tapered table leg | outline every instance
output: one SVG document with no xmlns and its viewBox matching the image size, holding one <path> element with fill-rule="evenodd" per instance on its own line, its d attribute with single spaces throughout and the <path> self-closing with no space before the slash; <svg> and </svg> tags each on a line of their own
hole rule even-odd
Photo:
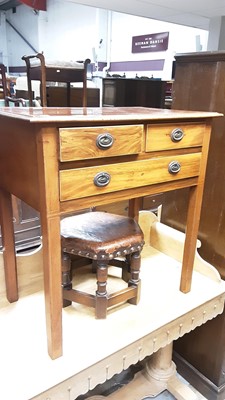
<svg viewBox="0 0 225 400">
<path fill-rule="evenodd" d="M 0 215 L 3 249 L 4 266 L 5 274 L 6 294 L 9 302 L 14 302 L 18 300 L 18 291 L 17 272 L 14 235 L 13 216 L 11 194 L 1 189 L 0 190 Z"/>
<path fill-rule="evenodd" d="M 62 355 L 62 300 L 61 277 L 61 255 L 59 221 L 59 217 L 58 215 L 47 218 L 42 218 L 42 226 L 43 236 L 42 240 L 43 244 L 43 261 L 44 283 L 45 307 L 48 348 L 49 355 L 52 359 L 56 359 Z"/>
<path fill-rule="evenodd" d="M 42 233 L 43 255 L 44 290 L 45 304 L 46 326 L 48 346 L 48 353 L 52 359 L 56 359 L 62 355 L 62 299 L 61 276 L 61 251 L 60 228 L 60 219 L 58 169 L 58 165 L 57 130 L 50 129 L 45 131 L 38 136 L 38 157 L 39 161 L 38 165 L 40 194 L 40 213 Z"/>
</svg>

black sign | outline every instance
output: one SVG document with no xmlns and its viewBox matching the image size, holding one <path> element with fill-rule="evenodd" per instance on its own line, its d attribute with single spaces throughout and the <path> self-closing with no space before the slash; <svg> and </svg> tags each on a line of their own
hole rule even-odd
<svg viewBox="0 0 225 400">
<path fill-rule="evenodd" d="M 150 34 L 132 37 L 132 53 L 149 52 L 164 51 L 168 49 L 169 32 L 164 32 L 162 33 Z"/>
</svg>

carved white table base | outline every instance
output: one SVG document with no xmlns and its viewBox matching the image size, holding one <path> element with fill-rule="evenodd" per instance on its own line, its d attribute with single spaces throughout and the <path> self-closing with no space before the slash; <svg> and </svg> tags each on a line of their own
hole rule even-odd
<svg viewBox="0 0 225 400">
<path fill-rule="evenodd" d="M 136 306 L 127 304 L 110 311 L 106 320 L 95 320 L 93 310 L 83 306 L 75 304 L 63 310 L 63 356 L 55 361 L 49 359 L 46 350 L 46 345 L 43 292 L 37 286 L 33 294 L 26 294 L 34 282 L 36 286 L 38 273 L 42 282 L 41 255 L 36 254 L 19 259 L 18 272 L 21 297 L 19 302 L 7 306 L 0 302 L 0 322 L 1 328 L 0 355 L 1 380 L 0 399 L 30 400 L 73 400 L 111 378 L 134 364 L 147 361 L 145 368 L 125 387 L 107 397 L 111 399 L 118 399 L 141 400 L 145 396 L 156 395 L 167 389 L 179 400 L 195 400 L 194 394 L 188 387 L 178 380 L 175 367 L 171 360 L 173 341 L 220 314 L 224 309 L 225 289 L 225 282 L 221 281 L 218 272 L 210 265 L 205 262 L 196 254 L 192 288 L 189 294 L 180 293 L 179 288 L 183 240 L 184 236 L 158 222 L 153 214 L 140 213 L 140 221 L 145 233 L 146 247 L 143 251 L 142 268 L 142 290 L 140 303 Z M 0 295 L 4 299 L 4 288 L 1 284 L 5 279 L 0 279 Z M 96 280 L 90 272 L 90 279 L 96 287 Z M 0 261 L 0 278 L 3 274 L 3 265 Z M 7 344 L 10 339 L 10 357 Z M 125 390 L 121 397 L 121 390 Z"/>
<path fill-rule="evenodd" d="M 178 400 L 197 400 L 197 395 L 184 383 L 178 378 L 176 371 L 176 367 L 172 359 L 172 344 L 160 349 L 155 353 L 146 361 L 144 369 L 136 374 L 133 380 L 125 386 L 107 397 L 107 399 L 114 400 L 141 400 L 147 398 L 152 398 L 167 390 Z M 90 397 L 89 400 L 94 400 L 94 397 Z M 101 398 L 104 399 L 103 395 Z"/>
</svg>

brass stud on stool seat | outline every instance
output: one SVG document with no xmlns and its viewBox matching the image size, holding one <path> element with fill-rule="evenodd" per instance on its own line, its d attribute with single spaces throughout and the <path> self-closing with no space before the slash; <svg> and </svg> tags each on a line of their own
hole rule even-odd
<svg viewBox="0 0 225 400">
<path fill-rule="evenodd" d="M 103 212 L 90 212 L 65 218 L 61 222 L 62 267 L 63 306 L 67 306 L 74 302 L 95 308 L 95 314 L 96 318 L 106 318 L 107 310 L 108 307 L 124 302 L 128 302 L 132 304 L 137 304 L 140 296 L 140 281 L 139 277 L 140 267 L 140 254 L 144 244 L 144 240 L 143 233 L 137 222 L 131 218 Z M 76 290 L 72 288 L 71 273 L 71 263 L 70 254 L 87 258 L 92 260 L 93 268 L 96 272 L 97 280 L 97 289 L 95 295 L 90 294 Z M 106 290 L 108 270 L 108 265 L 122 268 L 122 279 L 128 282 L 127 288 L 122 289 L 109 295 Z"/>
</svg>

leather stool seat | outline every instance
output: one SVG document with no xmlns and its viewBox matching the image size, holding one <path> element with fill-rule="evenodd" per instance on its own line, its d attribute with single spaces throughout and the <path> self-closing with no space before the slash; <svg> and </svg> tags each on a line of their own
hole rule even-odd
<svg viewBox="0 0 225 400">
<path fill-rule="evenodd" d="M 75 302 L 95 308 L 95 314 L 96 318 L 106 318 L 107 310 L 108 307 L 127 301 L 132 304 L 137 304 L 140 296 L 140 281 L 139 277 L 140 267 L 140 253 L 144 244 L 144 240 L 143 233 L 137 222 L 131 218 L 103 212 L 90 212 L 65 218 L 61 222 L 62 267 L 63 306 L 71 305 L 71 302 Z M 93 269 L 96 271 L 97 281 L 97 289 L 95 294 L 90 294 L 79 291 L 72 288 L 71 273 L 71 255 L 76 255 L 87 258 L 92 260 Z M 108 295 L 106 288 L 107 282 L 108 265 L 122 268 L 122 279 L 128 282 L 127 287 L 123 289 Z"/>
</svg>

